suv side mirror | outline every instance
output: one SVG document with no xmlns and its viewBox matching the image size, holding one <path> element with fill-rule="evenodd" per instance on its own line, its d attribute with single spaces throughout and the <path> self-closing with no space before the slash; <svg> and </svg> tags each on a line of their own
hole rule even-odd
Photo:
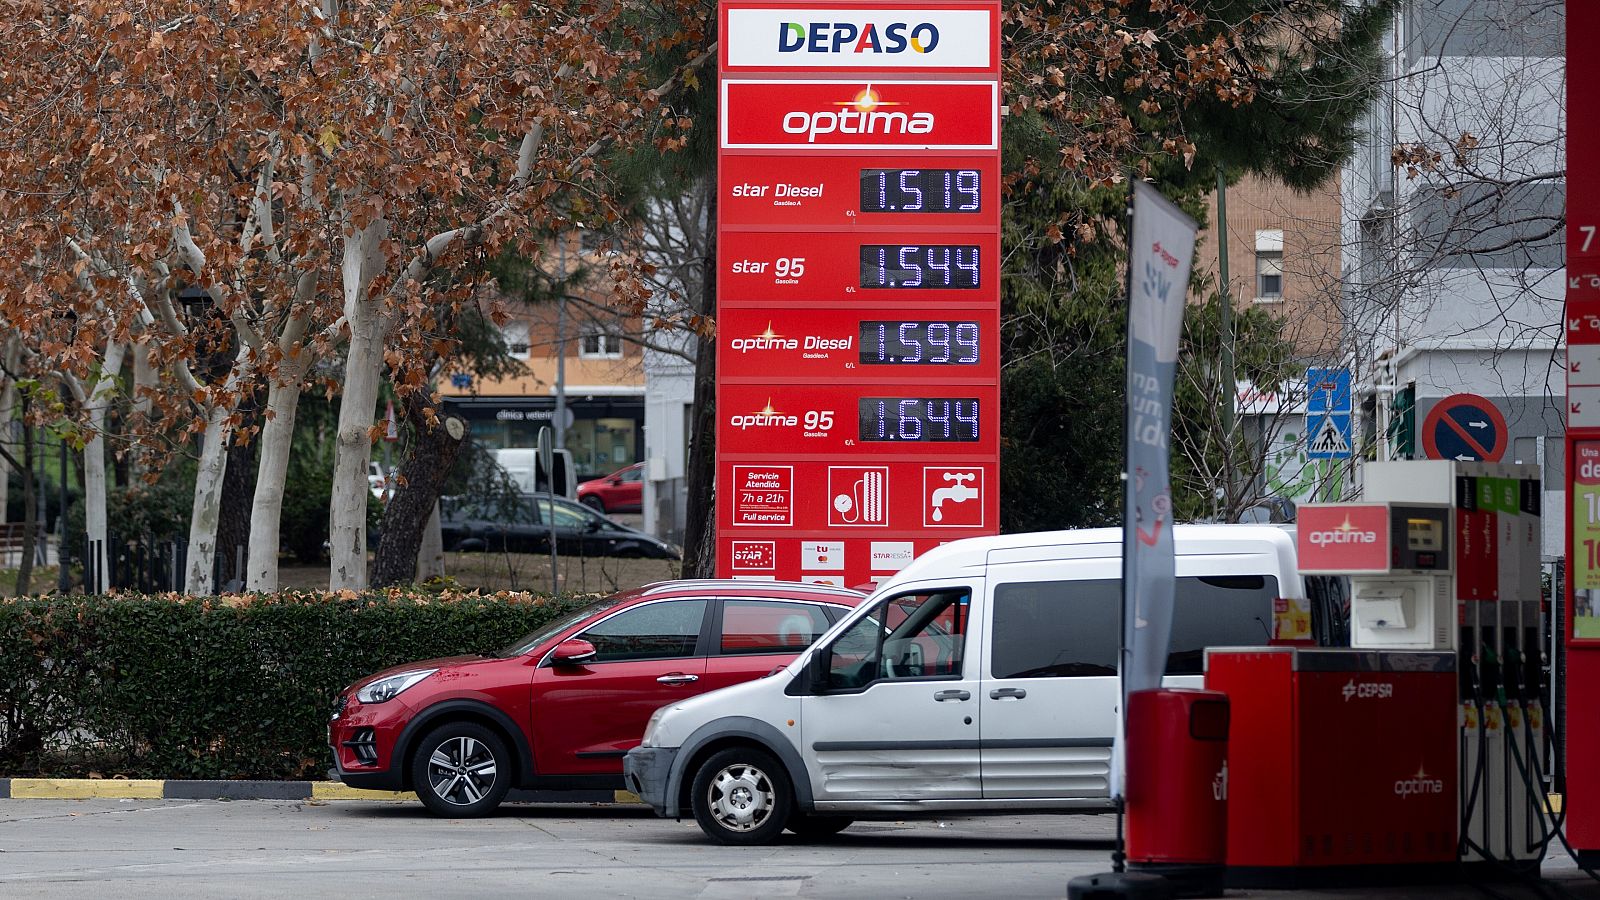
<svg viewBox="0 0 1600 900">
<path fill-rule="evenodd" d="M 581 665 L 597 656 L 597 650 L 591 642 L 578 638 L 570 638 L 558 644 L 552 651 L 550 657 L 552 665 Z"/>
</svg>

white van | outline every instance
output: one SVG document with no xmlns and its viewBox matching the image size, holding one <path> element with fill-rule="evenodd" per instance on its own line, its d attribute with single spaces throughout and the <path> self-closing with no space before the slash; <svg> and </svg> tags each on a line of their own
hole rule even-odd
<svg viewBox="0 0 1600 900">
<path fill-rule="evenodd" d="M 576 499 L 577 478 L 571 450 L 561 449 L 553 450 L 552 463 L 554 470 L 554 485 L 550 484 L 551 479 L 539 469 L 537 448 L 505 448 L 492 451 L 493 458 L 522 492 L 550 492 L 572 499 Z"/>
<path fill-rule="evenodd" d="M 707 835 L 724 844 L 756 844 L 771 841 L 786 828 L 802 835 L 830 834 L 863 816 L 1107 809 L 1109 764 L 1119 686 L 1115 671 L 1121 612 L 1121 530 L 1108 528 L 966 539 L 937 547 L 915 560 L 783 670 L 765 678 L 663 707 L 652 717 L 641 744 L 625 760 L 626 783 L 661 815 L 677 818 L 691 811 Z M 1194 525 L 1175 528 L 1177 598 L 1168 671 L 1171 685 L 1199 686 L 1204 647 L 1266 645 L 1292 616 L 1329 617 L 1308 607 L 1290 530 L 1270 525 Z"/>
</svg>

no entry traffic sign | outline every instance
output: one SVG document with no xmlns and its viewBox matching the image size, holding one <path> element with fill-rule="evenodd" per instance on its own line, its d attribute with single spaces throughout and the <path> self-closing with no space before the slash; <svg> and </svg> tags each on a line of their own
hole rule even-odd
<svg viewBox="0 0 1600 900">
<path fill-rule="evenodd" d="M 1505 418 L 1490 401 L 1478 395 L 1462 393 L 1449 396 L 1438 402 L 1425 418 L 1422 433 L 1424 454 L 1430 459 L 1497 462 L 1504 456 L 1509 439 Z"/>
</svg>

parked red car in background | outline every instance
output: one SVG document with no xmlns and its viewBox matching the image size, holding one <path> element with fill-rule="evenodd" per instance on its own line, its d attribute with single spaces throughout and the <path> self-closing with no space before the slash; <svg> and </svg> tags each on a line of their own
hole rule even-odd
<svg viewBox="0 0 1600 900">
<path fill-rule="evenodd" d="M 865 596 L 847 589 L 782 582 L 703 580 L 666 582 L 620 592 L 563 617 L 493 656 L 454 657 L 397 666 L 360 680 L 340 692 L 328 732 L 337 779 L 355 788 L 415 791 L 428 810 L 442 816 L 473 817 L 491 812 L 513 787 L 538 790 L 621 790 L 623 755 L 639 743 L 651 714 L 658 708 L 704 692 L 762 677 L 785 665 Z"/>
<path fill-rule="evenodd" d="M 602 513 L 639 512 L 642 508 L 642 482 L 645 463 L 639 462 L 600 478 L 582 482 L 576 487 L 579 501 Z"/>
</svg>

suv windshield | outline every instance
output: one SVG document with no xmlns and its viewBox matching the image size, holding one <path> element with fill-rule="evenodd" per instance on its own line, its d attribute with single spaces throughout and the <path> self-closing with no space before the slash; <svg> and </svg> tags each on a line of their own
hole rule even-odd
<svg viewBox="0 0 1600 900">
<path fill-rule="evenodd" d="M 524 655 L 562 631 L 589 617 L 603 612 L 622 602 L 622 596 L 614 596 L 586 604 L 556 619 L 542 629 L 524 637 L 494 654 L 500 658 L 510 658 Z"/>
</svg>

